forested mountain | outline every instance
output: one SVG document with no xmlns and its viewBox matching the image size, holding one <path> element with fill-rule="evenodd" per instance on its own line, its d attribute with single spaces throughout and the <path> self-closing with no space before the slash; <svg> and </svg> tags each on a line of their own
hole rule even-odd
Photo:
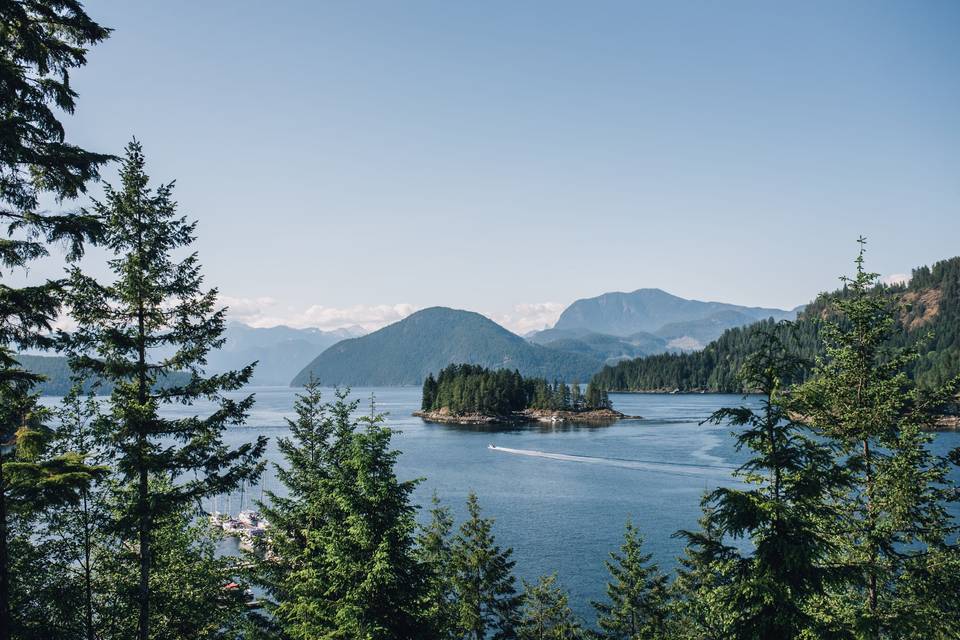
<svg viewBox="0 0 960 640">
<path fill-rule="evenodd" d="M 531 335 L 527 340 L 554 349 L 579 353 L 610 363 L 625 359 L 664 352 L 668 350 L 667 341 L 655 335 L 643 332 L 624 337 L 596 333 L 584 330 L 547 329 Z"/>
<path fill-rule="evenodd" d="M 911 365 L 910 373 L 921 386 L 936 386 L 960 372 L 960 257 L 914 269 L 909 285 L 879 286 L 892 305 L 899 309 L 898 333 L 893 346 L 904 346 L 920 342 L 924 356 Z M 742 390 L 736 376 L 746 357 L 758 348 L 762 333 L 775 324 L 771 320 L 730 329 L 700 352 L 680 354 L 662 354 L 644 357 L 605 367 L 593 380 L 597 384 L 610 390 L 662 390 L 738 392 Z M 821 351 L 819 332 L 822 319 L 831 313 L 831 302 L 846 295 L 844 289 L 827 294 L 822 294 L 806 308 L 792 326 L 777 329 L 783 339 L 801 356 L 813 360 Z M 929 342 L 922 344 L 929 334 Z"/>
<path fill-rule="evenodd" d="M 365 336 L 342 341 L 327 349 L 302 370 L 292 381 L 293 386 L 303 386 L 312 375 L 323 383 L 361 386 L 392 385 L 420 385 L 429 373 L 438 371 L 452 363 L 470 363 L 492 368 L 517 369 L 522 375 L 571 380 L 586 380 L 602 366 L 603 360 L 585 355 L 552 349 L 530 343 L 477 313 L 434 306 L 418 312 L 398 322 Z"/>
<path fill-rule="evenodd" d="M 577 329 L 617 336 L 628 336 L 641 332 L 654 333 L 668 339 L 678 338 L 684 335 L 712 339 L 725 329 L 772 317 L 779 320 L 793 318 L 797 312 L 770 308 L 747 307 L 725 303 L 690 300 L 675 296 L 659 289 L 645 288 L 628 293 L 620 292 L 606 293 L 597 297 L 579 300 L 570 305 L 561 315 L 554 328 L 561 330 Z M 688 333 L 678 334 L 677 328 L 677 323 L 687 323 Z M 666 335 L 659 332 L 666 329 Z"/>
<path fill-rule="evenodd" d="M 72 387 L 71 374 L 67 358 L 62 356 L 45 356 L 18 354 L 16 358 L 24 368 L 32 373 L 44 376 L 47 380 L 37 384 L 33 390 L 43 395 L 65 395 Z"/>
<path fill-rule="evenodd" d="M 307 364 L 326 349 L 341 340 L 362 335 L 362 329 L 339 329 L 329 332 L 314 328 L 299 329 L 283 326 L 264 328 L 255 328 L 239 322 L 229 322 L 225 334 L 226 341 L 221 348 L 210 353 L 208 360 L 208 373 L 217 373 L 238 369 L 255 361 L 259 362 L 251 379 L 251 384 L 272 385 L 286 385 Z"/>
</svg>

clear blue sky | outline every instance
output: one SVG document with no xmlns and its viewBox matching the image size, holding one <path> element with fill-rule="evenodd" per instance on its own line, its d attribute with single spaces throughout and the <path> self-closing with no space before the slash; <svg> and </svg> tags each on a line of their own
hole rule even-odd
<svg viewBox="0 0 960 640">
<path fill-rule="evenodd" d="M 870 237 L 869 267 L 887 275 L 960 253 L 960 13 L 959 2 L 380 2 L 139 2 L 103 0 L 87 3 L 89 13 L 116 32 L 74 77 L 80 107 L 67 126 L 72 139 L 98 150 L 117 152 L 133 134 L 144 143 L 153 177 L 177 180 L 182 212 L 200 219 L 199 247 L 209 282 L 237 301 L 238 317 L 331 325 L 397 311 L 436 304 L 484 311 L 521 330 L 573 300 L 613 290 L 659 287 L 682 296 L 789 308 L 836 284 L 836 276 L 849 270 L 859 233 Z"/>
</svg>

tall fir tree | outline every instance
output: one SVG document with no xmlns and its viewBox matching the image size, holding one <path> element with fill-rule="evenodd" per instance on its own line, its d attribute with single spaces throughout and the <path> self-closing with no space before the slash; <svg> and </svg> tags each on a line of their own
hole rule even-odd
<svg viewBox="0 0 960 640">
<path fill-rule="evenodd" d="M 667 578 L 651 560 L 653 555 L 643 552 L 643 537 L 629 520 L 625 526 L 624 541 L 619 552 L 610 552 L 610 560 L 605 563 L 612 580 L 606 585 L 607 601 L 592 603 L 598 614 L 597 622 L 600 636 L 612 640 L 639 640 L 660 638 L 665 636 L 667 609 Z"/>
<path fill-rule="evenodd" d="M 260 474 L 265 437 L 231 450 L 223 444 L 223 433 L 230 425 L 242 425 L 254 400 L 251 394 L 236 401 L 224 393 L 239 390 L 252 374 L 252 368 L 210 376 L 203 374 L 208 352 L 222 345 L 226 309 L 216 309 L 217 290 L 205 290 L 197 253 L 189 253 L 197 224 L 177 215 L 172 183 L 150 188 L 141 145 L 135 140 L 128 145 L 120 173 L 121 187 L 105 186 L 105 200 L 94 203 L 94 211 L 104 223 L 104 243 L 112 255 L 107 263 L 116 280 L 103 285 L 77 268 L 71 268 L 67 300 L 79 328 L 66 337 L 75 370 L 113 384 L 107 428 L 99 442 L 122 482 L 132 487 L 115 523 L 124 540 L 137 548 L 139 571 L 137 594 L 137 637 L 142 640 L 150 638 L 150 604 L 153 537 L 157 523 L 208 497 L 221 494 Z M 160 407 L 173 404 L 190 406 L 200 398 L 212 402 L 217 408 L 206 416 L 161 417 Z M 151 482 L 165 477 L 170 483 Z"/>
<path fill-rule="evenodd" d="M 830 530 L 836 550 L 832 562 L 851 570 L 845 588 L 834 590 L 822 603 L 822 616 L 845 627 L 857 638 L 947 637 L 960 634 L 956 603 L 936 586 L 957 569 L 957 547 L 950 544 L 958 531 L 945 506 L 960 497 L 949 479 L 949 460 L 931 453 L 929 433 L 960 386 L 956 378 L 933 390 L 919 389 L 905 371 L 918 356 L 917 348 L 897 349 L 890 346 L 898 330 L 898 313 L 877 284 L 879 275 L 865 271 L 865 240 L 861 238 L 855 276 L 843 279 L 846 293 L 833 302 L 833 315 L 824 324 L 825 355 L 818 363 L 812 378 L 797 391 L 797 411 L 823 436 L 837 443 L 854 486 L 839 499 L 840 518 Z"/>
<path fill-rule="evenodd" d="M 50 214 L 39 211 L 42 195 L 60 202 L 85 193 L 88 182 L 97 178 L 100 167 L 112 158 L 107 155 L 90 152 L 67 142 L 63 125 L 58 118 L 60 113 L 73 113 L 76 96 L 70 84 L 70 71 L 85 64 L 87 48 L 104 40 L 110 32 L 89 17 L 78 1 L 66 0 L 45 3 L 22 0 L 0 2 L 0 110 L 4 114 L 0 142 L 0 224 L 7 225 L 7 237 L 0 239 L 0 266 L 4 273 L 23 272 L 33 260 L 46 256 L 50 242 L 66 247 L 68 260 L 81 256 L 84 242 L 97 238 L 100 229 L 94 217 L 73 213 Z M 60 309 L 59 282 L 48 281 L 17 287 L 0 283 L 0 402 L 12 403 L 5 414 L 11 417 L 29 400 L 31 387 L 39 379 L 21 368 L 13 349 L 52 346 L 48 333 Z M 0 640 L 7 640 L 11 635 L 8 535 L 8 513 L 17 506 L 8 504 L 9 478 L 4 477 L 5 463 L 13 461 L 20 438 L 28 436 L 15 421 L 0 423 L 0 577 Z M 43 477 L 52 470 L 35 466 L 32 471 Z M 22 455 L 17 462 L 22 473 L 27 462 Z"/>
<path fill-rule="evenodd" d="M 837 516 L 831 499 L 844 488 L 846 473 L 834 463 L 834 448 L 810 436 L 806 427 L 794 420 L 782 381 L 796 379 L 804 363 L 786 349 L 775 331 L 765 333 L 759 350 L 747 358 L 740 375 L 744 387 L 762 394 L 759 408 L 746 406 L 717 410 L 709 421 L 736 426 L 736 447 L 753 455 L 735 472 L 750 488 L 721 487 L 708 496 L 711 507 L 705 514 L 710 526 L 723 538 L 750 539 L 751 553 L 733 553 L 737 565 L 726 594 L 728 604 L 737 612 L 732 631 L 737 638 L 797 638 L 807 634 L 822 635 L 809 612 L 810 600 L 842 577 L 830 562 L 831 541 L 827 532 Z M 721 550 L 728 561 L 730 549 Z"/>
<path fill-rule="evenodd" d="M 438 638 L 453 640 L 461 637 L 458 627 L 456 594 L 453 581 L 453 559 L 452 536 L 454 523 L 450 508 L 441 504 L 435 493 L 432 497 L 429 521 L 421 527 L 417 540 L 417 556 L 427 575 L 427 587 L 424 594 L 425 599 L 421 606 L 432 631 Z"/>
<path fill-rule="evenodd" d="M 586 637 L 582 624 L 569 606 L 569 597 L 566 592 L 558 583 L 556 574 L 540 577 L 536 583 L 528 583 L 524 581 L 523 603 L 517 637 L 521 640 L 576 640 Z"/>
<path fill-rule="evenodd" d="M 264 499 L 258 506 L 266 521 L 270 523 L 264 548 L 256 550 L 248 557 L 252 564 L 250 579 L 264 590 L 268 596 L 265 605 L 268 616 L 255 615 L 255 624 L 269 637 L 283 634 L 293 636 L 292 627 L 298 623 L 295 615 L 286 612 L 295 606 L 298 579 L 294 577 L 294 572 L 307 571 L 311 560 L 307 544 L 312 532 L 325 525 L 332 512 L 328 490 L 335 462 L 334 421 L 322 396 L 319 382 L 311 378 L 294 402 L 295 419 L 285 419 L 291 436 L 277 439 L 277 446 L 285 464 L 272 463 L 275 477 L 287 489 L 282 493 L 266 490 Z M 340 441 L 347 433 L 348 427 L 341 428 Z M 284 611 L 278 615 L 277 606 L 284 606 Z"/>
<path fill-rule="evenodd" d="M 502 549 L 496 542 L 493 532 L 493 519 L 482 518 L 478 498 L 472 491 L 467 498 L 468 518 L 461 526 L 454 542 L 453 549 L 454 586 L 458 603 L 458 623 L 464 637 L 476 640 L 491 638 L 495 640 L 504 640 L 516 637 L 522 596 L 516 592 L 513 570 L 512 548 Z"/>
</svg>

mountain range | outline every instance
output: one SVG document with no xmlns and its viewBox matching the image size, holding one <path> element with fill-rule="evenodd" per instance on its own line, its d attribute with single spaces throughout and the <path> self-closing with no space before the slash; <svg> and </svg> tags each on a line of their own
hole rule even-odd
<svg viewBox="0 0 960 640">
<path fill-rule="evenodd" d="M 621 337 L 633 336 L 639 333 L 652 334 L 665 340 L 667 346 L 685 350 L 699 349 L 727 329 L 770 318 L 777 320 L 795 318 L 800 307 L 790 310 L 772 308 L 750 307 L 718 302 L 707 302 L 685 299 L 655 288 L 644 288 L 629 292 L 613 292 L 590 298 L 577 300 L 564 310 L 554 326 L 554 330 L 578 330 Z"/>
<path fill-rule="evenodd" d="M 797 312 L 682 299 L 658 289 L 640 289 L 630 293 L 615 292 L 576 301 L 562 313 L 554 328 L 533 333 L 524 339 L 480 314 L 441 307 L 428 308 L 370 334 L 357 327 L 324 332 L 314 328 L 299 329 L 283 326 L 256 328 L 237 322 L 227 323 L 224 346 L 208 355 L 207 374 L 226 372 L 257 362 L 251 382 L 256 385 L 302 385 L 312 375 L 325 384 L 340 384 L 358 386 L 419 385 L 426 376 L 452 363 L 470 363 L 492 368 L 518 369 L 522 375 L 569 381 L 586 380 L 606 365 L 643 356 L 697 350 L 730 328 L 746 325 L 763 318 L 785 319 Z M 51 378 L 43 387 L 45 393 L 58 393 L 69 384 L 66 363 L 55 359 L 32 361 Z"/>
<path fill-rule="evenodd" d="M 254 361 L 258 362 L 250 384 L 263 385 L 288 385 L 292 379 L 304 366 L 329 347 L 342 340 L 356 337 L 364 333 L 363 329 L 356 327 L 324 331 L 314 328 L 297 329 L 281 325 L 267 328 L 256 328 L 237 322 L 228 322 L 225 333 L 225 343 L 221 349 L 211 352 L 208 358 L 208 373 L 218 373 L 242 368 Z"/>
<path fill-rule="evenodd" d="M 730 327 L 748 324 L 763 318 L 781 319 L 795 316 L 795 311 L 745 307 L 722 303 L 686 300 L 657 289 L 641 289 L 631 293 L 610 293 L 576 302 L 563 312 L 555 327 L 521 338 L 480 314 L 441 307 L 428 308 L 371 334 L 339 342 L 320 354 L 291 381 L 295 387 L 303 384 L 312 376 L 323 383 L 365 386 L 421 384 L 425 377 L 452 363 L 469 363 L 487 367 L 518 369 L 522 375 L 569 381 L 587 379 L 607 364 L 646 355 L 698 348 Z"/>
<path fill-rule="evenodd" d="M 576 352 L 554 349 L 531 343 L 478 313 L 441 307 L 433 307 L 416 312 L 402 320 L 362 337 L 341 341 L 326 350 L 305 367 L 292 381 L 293 386 L 302 386 L 312 377 L 326 385 L 380 386 L 395 385 L 420 385 L 429 373 L 435 373 L 451 363 L 469 363 L 495 369 L 499 368 L 518 369 L 522 375 L 567 380 L 587 380 L 603 363 L 596 358 Z"/>
<path fill-rule="evenodd" d="M 214 374 L 240 369 L 256 361 L 256 365 L 250 384 L 287 386 L 295 375 L 314 358 L 332 345 L 344 339 L 356 337 L 365 333 L 362 328 L 354 327 L 325 331 L 314 328 L 299 329 L 283 326 L 264 328 L 255 328 L 239 322 L 228 322 L 224 334 L 225 342 L 219 350 L 211 351 L 208 357 L 207 374 Z M 63 356 L 32 354 L 19 354 L 18 358 L 24 367 L 48 378 L 37 385 L 37 391 L 42 395 L 62 395 L 68 392 L 71 386 L 70 371 L 67 359 Z M 162 350 L 154 356 L 161 357 L 168 355 Z M 100 391 L 109 392 L 109 386 Z"/>
</svg>

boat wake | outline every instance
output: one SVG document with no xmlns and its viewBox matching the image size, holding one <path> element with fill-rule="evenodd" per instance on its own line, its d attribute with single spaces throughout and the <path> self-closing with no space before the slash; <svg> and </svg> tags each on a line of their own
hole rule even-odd
<svg viewBox="0 0 960 640">
<path fill-rule="evenodd" d="M 593 464 L 638 470 L 698 477 L 714 477 L 728 479 L 737 467 L 733 465 L 719 464 L 712 465 L 702 464 L 681 463 L 647 460 L 586 456 L 521 449 L 496 446 L 491 444 L 487 447 L 492 451 L 516 455 L 570 462 Z"/>
</svg>

